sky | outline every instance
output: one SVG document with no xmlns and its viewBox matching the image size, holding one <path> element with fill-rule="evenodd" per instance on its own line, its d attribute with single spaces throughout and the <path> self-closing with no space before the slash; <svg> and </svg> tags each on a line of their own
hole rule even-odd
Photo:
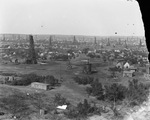
<svg viewBox="0 0 150 120">
<path fill-rule="evenodd" d="M 86 35 L 105 36 L 109 35 L 109 36 L 113 35 L 126 36 L 145 36 L 143 22 L 141 16 L 141 14 L 138 3 L 135 1 L 131 2 L 124 0 L 0 0 L 0 33 L 31 34 L 50 34 L 73 35 Z"/>
</svg>

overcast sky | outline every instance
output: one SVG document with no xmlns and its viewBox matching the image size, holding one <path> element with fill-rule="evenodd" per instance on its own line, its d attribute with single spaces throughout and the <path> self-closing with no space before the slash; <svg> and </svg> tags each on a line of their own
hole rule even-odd
<svg viewBox="0 0 150 120">
<path fill-rule="evenodd" d="M 0 0 L 0 33 L 8 33 L 41 34 L 49 34 L 82 35 L 99 35 L 97 36 L 106 35 L 120 35 L 127 36 L 125 35 L 134 36 L 132 35 L 144 36 L 144 29 L 140 11 L 139 6 L 137 2 L 128 2 L 125 0 Z"/>
</svg>

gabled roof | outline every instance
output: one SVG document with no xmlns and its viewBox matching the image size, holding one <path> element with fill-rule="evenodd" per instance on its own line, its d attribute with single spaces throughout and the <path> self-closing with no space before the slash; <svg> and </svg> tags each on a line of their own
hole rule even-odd
<svg viewBox="0 0 150 120">
<path fill-rule="evenodd" d="M 127 66 L 129 67 L 130 65 L 127 61 L 124 65 L 124 67 L 128 67 Z"/>
</svg>

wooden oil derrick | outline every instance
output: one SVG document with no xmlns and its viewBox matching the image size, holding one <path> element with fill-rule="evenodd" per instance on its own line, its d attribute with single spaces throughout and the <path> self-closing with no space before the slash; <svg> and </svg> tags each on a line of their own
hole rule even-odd
<svg viewBox="0 0 150 120">
<path fill-rule="evenodd" d="M 97 44 L 97 40 L 95 36 L 94 38 L 94 44 L 96 45 Z"/>
<path fill-rule="evenodd" d="M 89 61 L 88 59 L 88 62 L 84 63 L 83 68 L 83 73 L 87 74 L 91 74 L 92 72 L 92 65 Z"/>
<path fill-rule="evenodd" d="M 49 47 L 53 46 L 52 45 L 52 36 L 50 36 L 49 39 Z"/>
<path fill-rule="evenodd" d="M 142 42 L 140 38 L 139 47 L 139 48 L 142 47 Z"/>
<path fill-rule="evenodd" d="M 6 34 L 3 34 L 3 40 L 4 42 L 6 38 L 5 35 Z"/>
<path fill-rule="evenodd" d="M 34 43 L 33 36 L 31 35 L 29 35 L 29 59 L 31 62 L 31 64 L 37 64 L 36 55 L 34 47 Z"/>
<path fill-rule="evenodd" d="M 51 35 L 49 38 L 49 50 L 53 49 L 52 48 L 52 41 L 53 39 Z"/>
<path fill-rule="evenodd" d="M 76 36 L 74 36 L 73 39 L 73 44 L 77 44 L 78 42 L 76 38 Z"/>
<path fill-rule="evenodd" d="M 128 48 L 126 40 L 125 41 L 125 48 Z"/>
<path fill-rule="evenodd" d="M 110 46 L 110 41 L 108 37 L 107 46 Z"/>
</svg>

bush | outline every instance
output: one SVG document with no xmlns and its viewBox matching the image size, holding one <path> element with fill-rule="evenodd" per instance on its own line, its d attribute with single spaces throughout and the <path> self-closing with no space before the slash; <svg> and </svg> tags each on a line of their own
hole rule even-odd
<svg viewBox="0 0 150 120">
<path fill-rule="evenodd" d="M 54 103 L 57 105 L 69 105 L 70 103 L 71 102 L 67 101 L 67 99 L 61 96 L 62 95 L 58 93 L 58 94 L 55 95 L 54 99 Z"/>
<path fill-rule="evenodd" d="M 78 116 L 78 112 L 76 107 L 70 107 L 72 108 L 68 108 L 68 111 L 64 113 L 66 117 L 70 119 L 77 118 Z"/>
<path fill-rule="evenodd" d="M 43 76 L 43 80 L 44 78 L 45 83 L 52 85 L 50 86 L 54 86 L 58 85 L 59 82 L 58 79 L 57 79 L 53 76 L 49 75 L 47 76 Z M 41 80 L 41 82 L 42 82 L 42 81 Z"/>
<path fill-rule="evenodd" d="M 75 82 L 77 82 L 79 84 L 88 85 L 86 84 L 91 84 L 93 82 L 94 78 L 92 77 L 79 77 L 77 76 L 73 78 Z"/>
<path fill-rule="evenodd" d="M 26 86 L 31 84 L 33 82 L 38 82 L 50 84 L 51 86 L 55 86 L 59 84 L 58 81 L 58 79 L 54 78 L 55 77 L 50 75 L 46 76 L 39 76 L 33 73 L 29 74 L 27 74 L 20 76 L 23 78 L 20 80 L 14 80 L 8 83 L 8 84 L 15 85 L 21 85 L 22 87 L 22 85 Z"/>
<path fill-rule="evenodd" d="M 149 94 L 149 90 L 150 86 L 148 85 L 144 85 L 143 83 L 139 83 L 138 80 L 134 79 L 131 81 L 129 81 L 129 85 L 127 94 L 126 95 L 127 100 L 128 100 L 130 105 L 133 106 L 142 104 L 143 102 L 147 100 Z"/>
<path fill-rule="evenodd" d="M 97 78 L 96 80 L 95 80 L 91 83 L 91 87 L 87 87 L 86 90 L 89 95 L 92 95 L 98 97 L 96 98 L 100 100 L 104 99 L 104 90 L 102 85 L 98 80 Z"/>
<path fill-rule="evenodd" d="M 81 102 L 77 104 L 77 107 L 75 107 L 68 109 L 68 112 L 64 114 L 67 116 L 67 117 L 72 119 L 75 118 L 81 119 L 85 118 L 90 115 L 96 114 L 100 114 L 100 109 L 96 107 L 96 104 L 95 106 L 91 106 L 91 103 L 90 105 L 86 99 L 85 98 L 83 103 L 81 103 Z"/>
<path fill-rule="evenodd" d="M 123 100 L 124 99 L 125 99 L 127 91 L 127 88 L 126 87 L 119 84 L 113 83 L 115 84 L 113 84 L 110 86 L 105 86 L 105 99 L 112 102 L 118 102 Z"/>
</svg>

